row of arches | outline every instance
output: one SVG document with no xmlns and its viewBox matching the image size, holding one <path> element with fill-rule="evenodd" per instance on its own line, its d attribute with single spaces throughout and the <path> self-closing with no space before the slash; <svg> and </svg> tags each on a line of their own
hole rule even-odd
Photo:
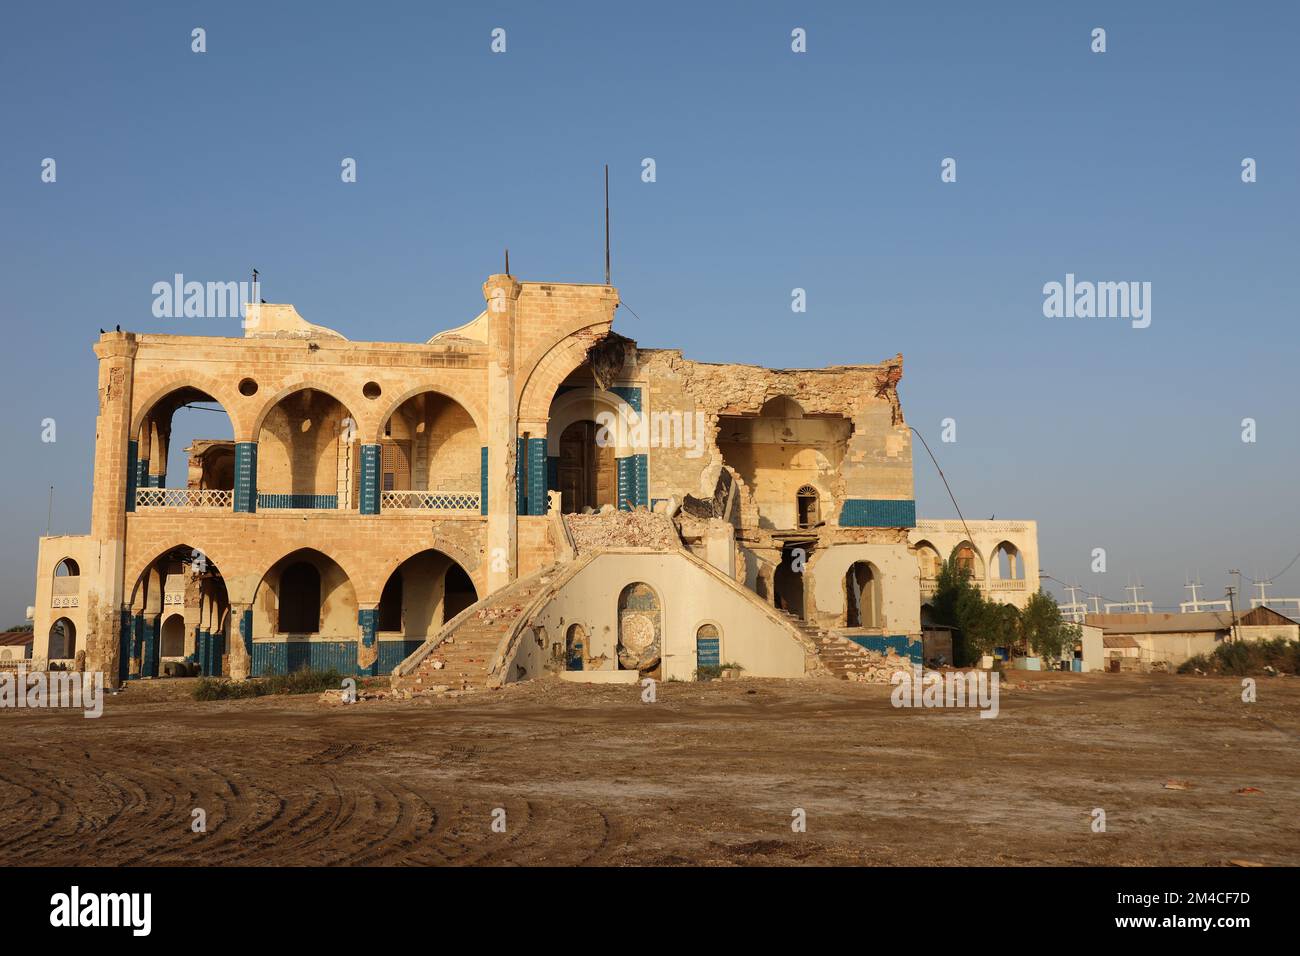
<svg viewBox="0 0 1300 956">
<path fill-rule="evenodd" d="M 221 659 L 232 648 L 232 640 L 243 640 L 246 648 L 256 640 L 355 643 L 362 638 L 363 613 L 350 578 L 340 564 L 324 552 L 310 548 L 295 549 L 272 564 L 262 576 L 248 606 L 232 607 L 220 569 L 197 549 L 178 544 L 151 561 L 139 575 L 128 601 L 133 630 L 124 638 L 124 675 L 160 676 L 162 662 L 173 657 L 198 662 L 203 673 L 221 673 Z M 446 553 L 431 547 L 407 558 L 390 573 L 374 613 L 375 632 L 415 645 L 436 633 L 446 622 L 478 600 L 477 588 L 467 571 Z"/>
<path fill-rule="evenodd" d="M 242 466 L 255 469 L 257 490 L 267 506 L 357 507 L 360 494 L 361 444 L 379 444 L 380 491 L 387 492 L 465 493 L 478 491 L 483 432 L 467 407 L 442 392 L 424 387 L 402 398 L 383 415 L 377 434 L 361 434 L 354 411 L 329 391 L 305 384 L 279 396 L 257 414 L 248 437 L 257 443 L 256 459 Z M 234 426 L 226 408 L 210 392 L 191 386 L 179 386 L 156 398 L 141 414 L 129 437 L 136 442 L 136 488 L 178 488 L 207 492 L 233 492 L 237 471 Z M 152 505 L 169 499 L 145 492 L 139 499 Z M 225 504 L 227 499 L 211 496 L 203 500 Z"/>
<path fill-rule="evenodd" d="M 985 558 L 969 540 L 963 540 L 955 546 L 947 557 L 979 583 L 986 580 L 1025 580 L 1024 560 L 1020 549 L 1010 541 L 1001 541 L 993 549 L 991 562 L 986 566 Z M 938 549 L 929 540 L 920 540 L 915 545 L 921 580 L 925 582 L 934 580 L 937 576 L 943 560 Z"/>
</svg>

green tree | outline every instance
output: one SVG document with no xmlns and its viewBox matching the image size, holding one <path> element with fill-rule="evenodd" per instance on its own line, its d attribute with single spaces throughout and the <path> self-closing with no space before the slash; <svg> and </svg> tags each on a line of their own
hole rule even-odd
<svg viewBox="0 0 1300 956">
<path fill-rule="evenodd" d="M 1072 647 L 1079 636 L 1079 628 L 1075 625 L 1064 621 L 1055 598 L 1040 588 L 1029 600 L 1021 616 L 1023 624 L 1023 632 L 1027 645 L 1036 656 L 1051 659 L 1059 658 L 1066 645 Z"/>
</svg>

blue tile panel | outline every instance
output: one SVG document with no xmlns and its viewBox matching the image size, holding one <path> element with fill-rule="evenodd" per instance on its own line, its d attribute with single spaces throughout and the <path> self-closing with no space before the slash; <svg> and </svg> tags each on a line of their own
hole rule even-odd
<svg viewBox="0 0 1300 956">
<path fill-rule="evenodd" d="M 528 515 L 545 515 L 547 507 L 547 482 L 548 478 L 547 439 L 543 437 L 530 437 L 528 441 L 528 482 L 527 495 Z"/>
<path fill-rule="evenodd" d="M 481 450 L 480 475 L 480 511 L 481 515 L 488 515 L 488 449 L 485 445 Z"/>
<path fill-rule="evenodd" d="M 633 386 L 613 386 L 608 390 L 612 393 L 619 396 L 631 406 L 639 415 L 642 411 L 642 388 Z"/>
<path fill-rule="evenodd" d="M 517 437 L 516 443 L 515 479 L 516 495 L 516 515 L 527 514 L 527 503 L 526 470 L 527 456 L 526 439 L 522 437 Z"/>
<path fill-rule="evenodd" d="M 134 512 L 138 475 L 138 442 L 133 440 L 128 442 L 127 453 L 126 493 L 125 508 L 126 512 Z"/>
<path fill-rule="evenodd" d="M 338 494 L 266 494 L 258 493 L 256 498 L 258 510 L 292 509 L 329 510 L 338 509 Z"/>
<path fill-rule="evenodd" d="M 127 610 L 122 610 L 120 624 L 118 674 L 119 681 L 126 681 L 129 674 L 129 665 L 132 649 L 132 639 L 134 631 L 134 616 Z"/>
<path fill-rule="evenodd" d="M 379 675 L 389 675 L 394 668 L 419 648 L 424 641 L 417 640 L 380 640 L 379 645 L 378 670 Z"/>
<path fill-rule="evenodd" d="M 252 660 L 252 676 L 265 676 L 283 674 L 306 669 L 322 671 L 333 669 L 346 676 L 371 676 L 360 673 L 357 662 L 357 641 L 258 641 L 253 645 Z M 376 673 L 384 676 L 422 645 L 422 640 L 380 640 Z"/>
<path fill-rule="evenodd" d="M 233 507 L 234 512 L 255 513 L 258 502 L 257 487 L 257 442 L 235 442 L 235 453 Z"/>
<path fill-rule="evenodd" d="M 720 665 L 720 638 L 715 637 L 709 638 L 696 637 L 697 649 L 697 667 L 716 667 Z"/>
<path fill-rule="evenodd" d="M 140 673 L 141 677 L 157 677 L 159 669 L 159 626 L 161 622 L 161 615 L 143 618 L 143 632 L 141 646 L 142 652 Z"/>
<path fill-rule="evenodd" d="M 245 648 L 245 652 L 251 656 L 253 645 L 253 616 L 251 608 L 243 611 L 240 615 L 238 623 L 239 636 Z"/>
<path fill-rule="evenodd" d="M 364 648 L 372 648 L 376 640 L 377 633 L 378 610 L 373 608 L 363 608 L 358 610 L 358 622 L 361 634 L 361 642 Z M 377 658 L 367 666 L 363 668 L 358 664 L 358 671 L 368 676 L 376 676 L 378 672 L 378 662 Z"/>
<path fill-rule="evenodd" d="M 360 448 L 360 474 L 359 513 L 367 515 L 380 513 L 379 473 L 380 469 L 380 446 L 376 444 L 362 444 Z"/>
<path fill-rule="evenodd" d="M 840 513 L 839 525 L 845 527 L 916 527 L 916 512 L 915 501 L 910 499 L 895 500 L 889 499 L 849 499 L 844 502 Z"/>
<path fill-rule="evenodd" d="M 906 635 L 881 636 L 863 635 L 846 635 L 850 640 L 868 650 L 883 654 L 887 653 L 891 649 L 900 656 L 908 658 L 914 663 L 923 664 L 923 644 L 921 638 L 913 638 Z"/>
<path fill-rule="evenodd" d="M 617 473 L 618 505 L 619 510 L 631 510 L 635 507 L 648 504 L 648 454 L 639 454 L 616 459 Z"/>
</svg>

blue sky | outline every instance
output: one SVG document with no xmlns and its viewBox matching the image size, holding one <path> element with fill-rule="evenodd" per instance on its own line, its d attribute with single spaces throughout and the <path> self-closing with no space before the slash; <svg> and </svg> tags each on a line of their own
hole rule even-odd
<svg viewBox="0 0 1300 956">
<path fill-rule="evenodd" d="M 243 3 L 37 3 L 6 6 L 0 44 L 5 139 L 0 154 L 0 265 L 4 280 L 4 447 L 0 626 L 20 622 L 33 593 L 35 544 L 55 485 L 54 532 L 87 532 L 96 393 L 93 345 L 99 326 L 184 334 L 238 335 L 234 321 L 153 318 L 151 285 L 178 272 L 198 281 L 242 279 L 257 265 L 266 296 L 352 338 L 419 342 L 482 308 L 480 285 L 510 247 L 513 273 L 528 280 L 601 281 L 601 166 L 611 164 L 615 283 L 639 319 L 621 309 L 616 328 L 648 347 L 680 347 L 690 358 L 791 367 L 874 361 L 904 353 L 903 411 L 934 447 L 967 518 L 1037 518 L 1044 570 L 1119 600 L 1137 575 L 1158 607 L 1176 605 L 1189 572 L 1219 598 L 1230 566 L 1252 576 L 1276 574 L 1300 549 L 1294 487 L 1300 456 L 1296 411 L 1299 7 L 1292 3 L 679 3 L 247 4 Z M 1069 273 L 1096 281 L 1150 281 L 1153 323 L 1043 317 L 1043 285 Z M 940 481 L 917 445 L 917 507 L 924 517 L 955 516 Z M 1300 595 L 1300 563 L 1273 590 Z M 808 313 L 791 314 L 792 288 L 807 289 Z M 808 53 L 790 52 L 792 28 L 807 29 Z M 358 183 L 340 182 L 342 158 L 357 159 Z M 1107 574 L 1088 570 L 1094 547 L 1107 549 Z M 206 28 L 208 53 L 190 52 L 192 28 Z M 1258 183 L 1241 183 L 1242 158 L 1257 159 Z M 942 158 L 957 159 L 957 183 L 939 181 Z M 1107 29 L 1107 53 L 1090 52 L 1092 28 Z M 957 442 L 939 442 L 940 421 L 957 420 Z M 507 53 L 489 52 L 494 27 L 506 29 Z M 43 158 L 57 160 L 57 183 L 40 182 Z M 641 182 L 642 158 L 655 158 L 658 182 Z M 1257 442 L 1240 441 L 1244 417 L 1257 419 Z M 57 420 L 57 442 L 41 442 L 43 418 Z"/>
</svg>

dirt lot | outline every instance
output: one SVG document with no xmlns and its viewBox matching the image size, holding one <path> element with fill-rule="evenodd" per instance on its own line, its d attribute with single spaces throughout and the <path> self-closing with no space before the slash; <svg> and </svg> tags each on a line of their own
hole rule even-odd
<svg viewBox="0 0 1300 956">
<path fill-rule="evenodd" d="M 97 721 L 66 712 L 0 711 L 0 865 L 136 864 L 1153 864 L 1300 863 L 1300 680 L 1261 679 L 1257 704 L 1242 704 L 1236 680 L 1162 676 L 1032 675 L 1027 685 L 1004 691 L 998 719 L 978 719 L 975 711 L 896 710 L 889 704 L 889 688 L 828 681 L 740 681 L 660 685 L 656 704 L 641 703 L 639 687 L 588 687 L 547 680 L 463 698 L 325 706 L 312 697 L 197 703 L 187 697 L 191 681 L 157 681 L 109 699 Z M 807 833 L 791 832 L 792 808 L 807 810 Z M 192 809 L 207 811 L 207 833 L 190 832 Z M 1106 833 L 1091 832 L 1092 810 L 1106 810 Z M 505 808 L 507 832 L 491 832 L 492 812 Z"/>
</svg>

